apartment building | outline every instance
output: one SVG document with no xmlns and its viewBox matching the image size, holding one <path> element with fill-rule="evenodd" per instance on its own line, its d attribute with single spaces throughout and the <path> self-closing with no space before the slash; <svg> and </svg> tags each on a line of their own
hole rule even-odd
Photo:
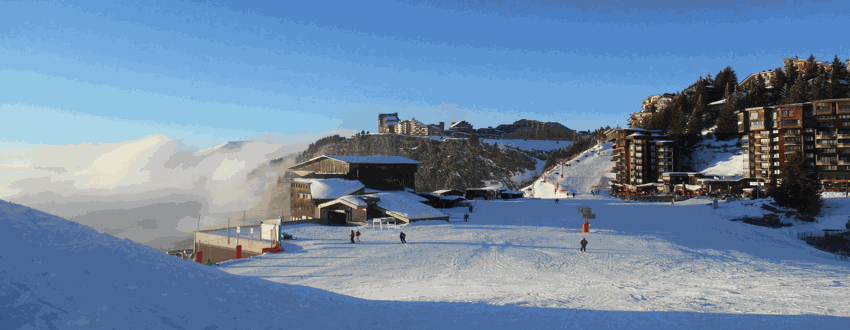
<svg viewBox="0 0 850 330">
<path fill-rule="evenodd" d="M 772 185 L 782 184 L 778 179 L 780 166 L 793 154 L 800 154 L 818 168 L 818 176 L 824 189 L 848 189 L 850 180 L 850 99 L 831 99 L 804 103 L 748 108 L 738 113 L 738 128 L 743 140 L 743 150 L 746 157 L 744 165 L 749 177 L 763 179 Z"/>
<path fill-rule="evenodd" d="M 636 128 L 615 129 L 607 133 L 607 140 L 613 142 L 613 159 L 615 163 L 616 182 L 621 184 L 638 185 L 660 182 L 663 173 L 675 171 L 674 143 L 665 136 L 661 135 L 659 131 Z"/>
</svg>

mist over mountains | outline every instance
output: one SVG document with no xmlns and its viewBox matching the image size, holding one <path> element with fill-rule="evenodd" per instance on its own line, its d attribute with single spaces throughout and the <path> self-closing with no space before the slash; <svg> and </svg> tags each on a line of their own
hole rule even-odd
<svg viewBox="0 0 850 330">
<path fill-rule="evenodd" d="M 252 141 L 233 141 L 202 150 L 162 135 L 149 135 L 137 140 L 115 143 L 42 146 L 9 150 L 0 155 L 0 199 L 28 206 L 90 226 L 100 231 L 148 245 L 166 248 L 191 236 L 191 232 L 199 226 L 197 217 L 201 216 L 200 227 L 220 225 L 228 217 L 241 220 L 244 212 L 248 219 L 266 218 L 277 175 L 291 163 L 295 153 L 303 150 L 306 146 L 287 146 L 273 143 Z M 268 162 L 283 157 L 281 162 Z"/>
</svg>

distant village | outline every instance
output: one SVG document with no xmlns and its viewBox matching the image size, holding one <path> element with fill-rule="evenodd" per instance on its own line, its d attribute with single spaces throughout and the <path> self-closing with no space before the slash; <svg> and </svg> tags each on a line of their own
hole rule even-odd
<svg viewBox="0 0 850 330">
<path fill-rule="evenodd" d="M 441 136 L 459 138 L 469 138 L 474 135 L 483 138 L 490 139 L 513 138 L 527 138 L 547 140 L 568 140 L 577 135 L 587 136 L 591 131 L 578 131 L 570 129 L 557 122 L 542 122 L 531 120 L 519 120 L 512 124 L 502 124 L 495 128 L 491 127 L 474 129 L 472 124 L 466 120 L 452 121 L 447 128 L 443 121 L 433 124 L 425 124 L 414 118 L 401 120 L 398 113 L 378 114 L 377 132 L 381 134 L 394 134 L 414 136 Z"/>
</svg>

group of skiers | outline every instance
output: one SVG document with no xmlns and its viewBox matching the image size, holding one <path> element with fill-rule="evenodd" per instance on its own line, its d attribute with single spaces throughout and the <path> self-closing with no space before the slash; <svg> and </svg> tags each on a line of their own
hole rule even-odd
<svg viewBox="0 0 850 330">
<path fill-rule="evenodd" d="M 350 237 L 350 243 L 353 244 L 359 242 L 361 242 L 360 238 L 361 234 L 359 231 L 351 230 Z M 406 235 L 402 230 L 399 236 L 401 243 L 406 243 Z"/>
</svg>

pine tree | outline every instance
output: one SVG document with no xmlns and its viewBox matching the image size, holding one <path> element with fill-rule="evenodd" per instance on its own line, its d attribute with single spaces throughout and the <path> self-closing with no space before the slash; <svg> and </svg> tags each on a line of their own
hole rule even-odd
<svg viewBox="0 0 850 330">
<path fill-rule="evenodd" d="M 687 133 L 694 134 L 700 134 L 702 130 L 706 128 L 706 115 L 708 107 L 707 103 L 701 94 L 697 99 L 696 103 L 694 104 L 692 113 L 688 122 L 687 129 Z"/>
<path fill-rule="evenodd" d="M 818 68 L 820 67 L 819 63 L 815 61 L 815 57 L 813 55 L 809 55 L 811 56 L 807 59 L 806 65 L 805 65 L 803 74 L 806 81 L 808 81 L 815 78 L 818 72 Z"/>
<path fill-rule="evenodd" d="M 808 101 L 808 95 L 806 85 L 806 81 L 804 76 L 798 74 L 796 79 L 791 87 L 789 91 L 789 99 L 784 103 L 799 103 Z"/>
<path fill-rule="evenodd" d="M 674 97 L 673 102 L 670 108 L 671 118 L 669 126 L 667 129 L 667 134 L 680 135 L 685 133 L 686 125 L 688 121 L 688 115 L 690 112 L 690 106 L 687 97 L 684 93 L 679 93 Z"/>
<path fill-rule="evenodd" d="M 818 73 L 814 79 L 814 80 L 809 88 L 808 99 L 811 100 L 815 100 L 830 99 L 832 95 L 830 90 L 827 74 L 822 66 L 818 71 Z"/>
<path fill-rule="evenodd" d="M 730 82 L 736 85 L 738 84 L 738 79 L 736 74 L 734 70 L 729 66 L 727 66 L 723 69 L 715 76 L 714 83 L 715 90 L 718 94 L 724 92 L 719 88 L 725 88 Z M 720 97 L 726 95 L 716 95 L 711 99 L 719 99 Z"/>
<path fill-rule="evenodd" d="M 780 173 L 778 178 L 781 183 L 775 188 L 771 189 L 771 194 L 778 205 L 797 209 L 800 213 L 815 214 L 819 213 L 823 203 L 819 193 L 820 185 L 817 173 L 817 168 L 808 160 L 800 154 L 792 154 L 780 168 Z"/>
</svg>

